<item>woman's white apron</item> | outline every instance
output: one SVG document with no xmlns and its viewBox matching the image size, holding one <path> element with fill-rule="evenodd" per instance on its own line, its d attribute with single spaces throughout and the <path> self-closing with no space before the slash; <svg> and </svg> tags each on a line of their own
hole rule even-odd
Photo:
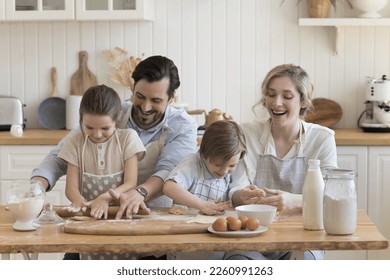
<svg viewBox="0 0 390 280">
<path fill-rule="evenodd" d="M 260 188 L 267 187 L 267 188 L 276 189 L 293 193 L 302 193 L 302 189 L 308 166 L 308 160 L 304 157 L 303 148 L 302 126 L 300 126 L 299 137 L 295 142 L 294 145 L 298 152 L 296 157 L 288 159 L 280 159 L 271 154 L 271 133 L 269 134 L 263 155 L 259 155 L 257 162 L 257 168 L 255 178 L 253 183 Z"/>
</svg>

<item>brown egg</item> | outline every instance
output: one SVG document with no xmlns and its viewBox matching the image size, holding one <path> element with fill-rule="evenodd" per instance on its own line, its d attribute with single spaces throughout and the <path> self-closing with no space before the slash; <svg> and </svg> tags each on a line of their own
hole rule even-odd
<svg viewBox="0 0 390 280">
<path fill-rule="evenodd" d="M 227 222 L 228 229 L 232 231 L 236 231 L 241 229 L 241 223 L 240 219 L 239 219 L 236 217 L 230 216 L 226 218 Z"/>
<path fill-rule="evenodd" d="M 222 232 L 223 231 L 227 231 L 228 227 L 227 225 L 227 221 L 225 217 L 220 217 L 215 220 L 212 225 L 213 230 Z"/>
<path fill-rule="evenodd" d="M 258 219 L 256 218 L 251 217 L 249 218 L 248 219 L 246 223 L 246 228 L 251 231 L 253 231 L 257 229 L 260 225 L 260 223 Z"/>
<path fill-rule="evenodd" d="M 243 216 L 239 217 L 239 218 L 241 222 L 241 229 L 245 229 L 246 228 L 246 224 L 248 220 L 248 217 L 246 216 Z"/>
</svg>

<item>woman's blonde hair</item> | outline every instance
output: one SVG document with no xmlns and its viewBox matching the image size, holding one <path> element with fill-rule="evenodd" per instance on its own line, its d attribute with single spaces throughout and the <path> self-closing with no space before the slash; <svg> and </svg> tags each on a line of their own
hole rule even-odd
<svg viewBox="0 0 390 280">
<path fill-rule="evenodd" d="M 314 87 L 306 71 L 299 66 L 292 64 L 282 64 L 271 69 L 267 74 L 262 84 L 262 96 L 260 100 L 254 105 L 252 109 L 257 106 L 261 105 L 265 106 L 265 99 L 267 95 L 268 89 L 271 82 L 274 78 L 286 77 L 290 78 L 296 89 L 300 95 L 300 99 L 305 105 L 300 111 L 300 115 L 302 116 L 313 109 L 312 101 L 313 95 L 313 91 Z"/>
<path fill-rule="evenodd" d="M 234 155 L 240 154 L 240 160 L 246 153 L 246 147 L 245 136 L 242 130 L 238 124 L 233 121 L 222 120 L 211 123 L 207 128 L 203 136 L 199 151 L 200 155 L 205 159 L 209 159 L 213 161 L 221 160 L 225 161 L 229 161 Z"/>
</svg>

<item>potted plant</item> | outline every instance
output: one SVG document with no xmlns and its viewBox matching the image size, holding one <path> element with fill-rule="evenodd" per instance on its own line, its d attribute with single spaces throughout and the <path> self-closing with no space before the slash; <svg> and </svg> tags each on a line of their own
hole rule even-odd
<svg viewBox="0 0 390 280">
<path fill-rule="evenodd" d="M 336 11 L 336 6 L 337 0 L 307 0 L 308 17 L 313 18 L 325 18 L 329 17 L 330 13 L 330 9 L 332 5 Z M 352 8 L 352 5 L 351 0 L 342 0 L 347 3 L 350 8 Z M 298 4 L 303 0 L 298 0 L 297 3 Z M 281 5 L 285 2 L 282 0 Z"/>
</svg>

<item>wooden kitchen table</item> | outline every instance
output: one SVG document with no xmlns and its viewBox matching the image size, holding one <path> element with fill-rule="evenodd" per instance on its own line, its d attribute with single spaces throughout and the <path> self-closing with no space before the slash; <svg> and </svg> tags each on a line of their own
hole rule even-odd
<svg viewBox="0 0 390 280">
<path fill-rule="evenodd" d="M 163 235 L 127 236 L 105 235 L 92 235 L 61 233 L 41 236 L 34 232 L 17 232 L 12 229 L 13 218 L 10 212 L 4 210 L 4 206 L 0 206 L 0 253 L 4 254 L 15 253 L 24 253 L 24 255 L 40 253 L 77 252 L 124 252 L 149 253 L 175 251 L 191 252 L 202 251 L 273 251 L 286 250 L 291 251 L 318 250 L 368 250 L 387 249 L 388 241 L 380 232 L 363 210 L 358 210 L 358 225 L 354 234 L 345 236 L 331 236 L 326 234 L 324 230 L 320 231 L 307 231 L 303 229 L 301 213 L 294 212 L 278 214 L 276 221 L 268 227 L 267 231 L 255 237 L 243 238 L 231 238 L 219 237 L 210 233 Z"/>
</svg>

